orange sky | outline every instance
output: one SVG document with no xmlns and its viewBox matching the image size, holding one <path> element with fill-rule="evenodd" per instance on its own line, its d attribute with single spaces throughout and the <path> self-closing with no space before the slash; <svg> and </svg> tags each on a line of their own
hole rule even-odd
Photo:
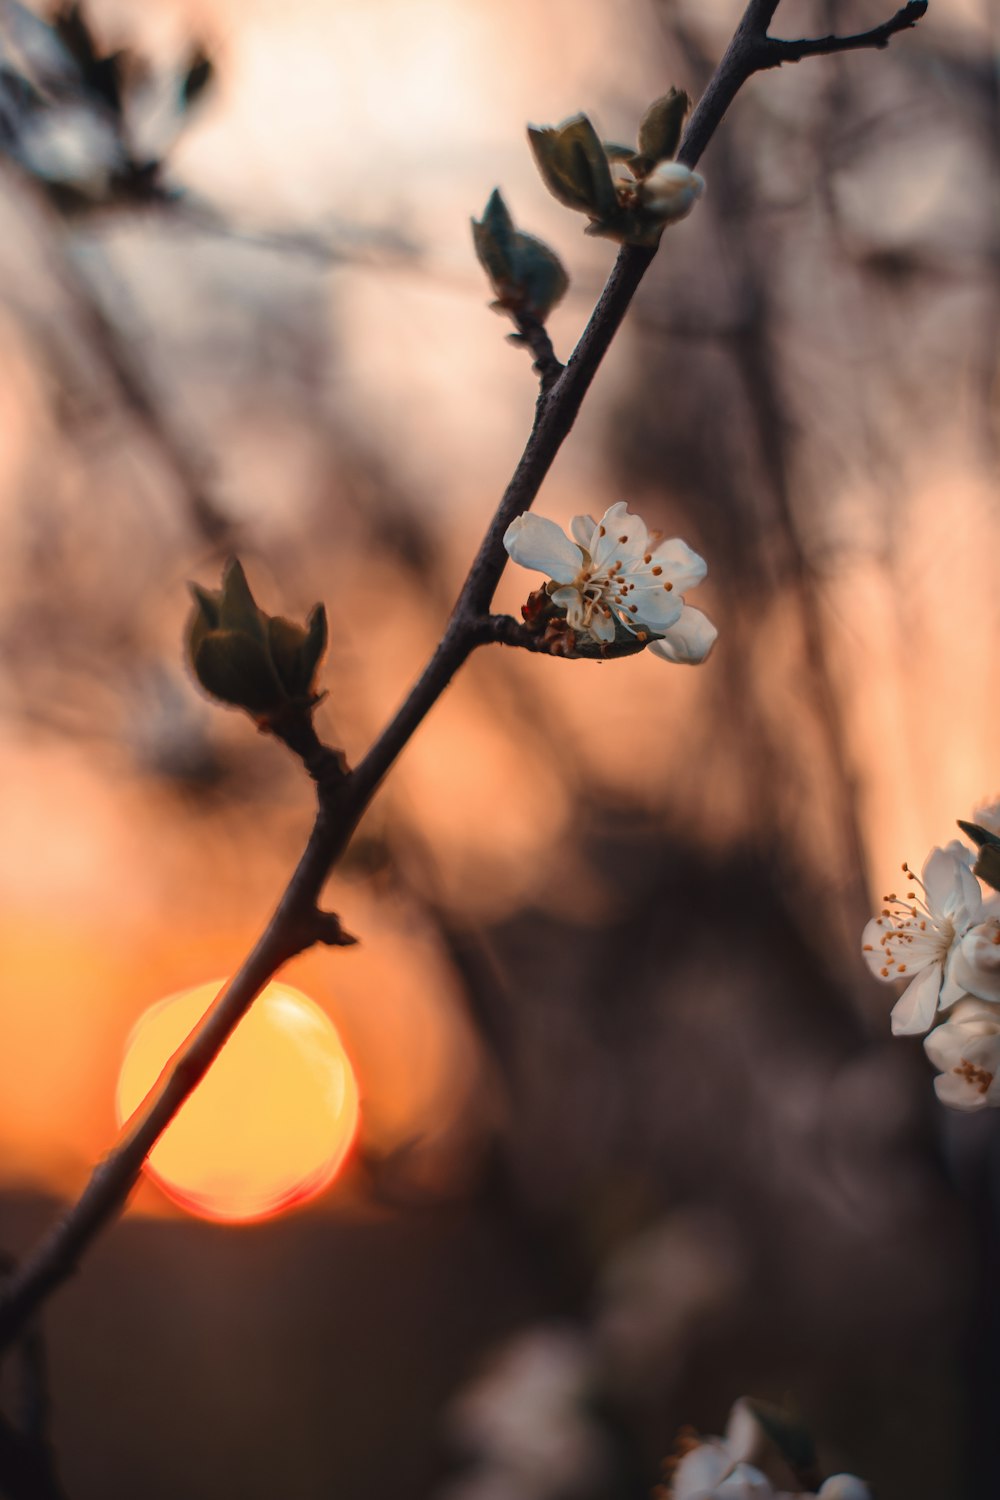
<svg viewBox="0 0 1000 1500">
<path fill-rule="evenodd" d="M 470 255 L 466 220 L 499 181 L 519 213 L 571 262 L 578 287 L 552 321 L 557 346 L 569 348 L 613 255 L 611 246 L 587 239 L 542 190 L 522 140 L 525 119 L 555 120 L 594 102 L 610 133 L 627 131 L 634 106 L 660 90 L 651 55 L 623 43 L 622 7 L 379 0 L 140 5 L 110 0 L 96 8 L 110 25 L 140 26 L 166 54 L 175 43 L 178 15 L 209 23 L 220 44 L 220 89 L 176 154 L 177 177 L 232 212 L 291 226 L 335 220 L 397 226 L 422 240 L 431 274 L 354 268 L 332 273 L 325 295 L 340 346 L 346 403 L 448 520 L 443 539 L 457 578 L 517 454 L 534 398 L 525 363 L 505 347 Z M 47 742 L 0 725 L 0 816 L 6 857 L 0 870 L 0 1174 L 6 1181 L 73 1192 L 113 1134 L 113 1085 L 125 1038 L 141 1011 L 170 992 L 233 967 L 261 927 L 308 827 L 309 789 L 250 823 L 189 815 L 102 749 Z M 860 543 L 837 562 L 823 589 L 835 664 L 844 687 L 875 883 L 953 834 L 953 819 L 999 788 L 987 704 L 996 701 L 996 597 L 989 566 L 999 539 L 995 509 L 955 448 L 924 452 L 917 432 L 904 516 L 894 535 L 890 574 L 867 531 L 864 485 L 843 500 Z M 640 658 L 615 665 L 477 659 L 409 749 L 384 797 L 433 841 L 442 896 L 472 916 L 505 911 L 527 896 L 584 911 L 610 892 L 572 888 L 572 778 L 581 771 L 659 805 L 706 690 L 698 678 Z M 311 953 L 289 972 L 333 1017 L 362 1080 L 365 1149 L 389 1152 L 417 1139 L 446 1155 L 475 1094 L 486 1117 L 479 1053 L 445 957 L 420 912 L 358 880 L 335 882 L 331 901 L 365 942 L 350 953 Z M 330 607 L 334 636 L 344 643 L 330 669 L 333 702 L 353 705 L 344 733 L 353 754 L 391 710 L 434 642 L 439 616 L 400 587 L 364 625 L 348 593 Z M 0 470 L 9 496 L 31 464 L 45 395 L 15 351 L 0 382 Z M 586 438 L 585 422 L 552 473 L 538 508 L 561 521 L 616 500 Z M 289 454 L 264 427 L 258 452 L 246 437 L 264 514 L 281 542 Z M 549 704 L 559 731 L 546 745 L 512 732 L 519 683 Z M 588 408 L 596 427 L 629 373 L 629 331 L 609 358 Z M 778 599 L 754 643 L 720 643 L 720 651 L 748 649 L 763 672 L 782 606 Z M 515 611 L 530 585 L 524 574 L 506 578 L 498 603 Z M 165 325 L 184 309 L 166 277 L 159 312 Z M 912 184 L 906 212 L 930 214 L 925 180 Z M 123 237 L 122 264 L 142 263 L 146 242 Z M 178 587 L 170 624 L 178 633 L 186 606 Z M 699 602 L 712 613 L 712 574 Z M 481 811 L 503 805 L 500 823 Z"/>
</svg>

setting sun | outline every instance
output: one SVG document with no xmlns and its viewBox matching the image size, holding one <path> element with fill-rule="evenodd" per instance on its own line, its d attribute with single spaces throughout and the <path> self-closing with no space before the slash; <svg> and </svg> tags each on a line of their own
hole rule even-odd
<svg viewBox="0 0 1000 1500">
<path fill-rule="evenodd" d="M 342 1165 L 354 1138 L 359 1116 L 358 1089 L 352 1068 L 333 1023 L 318 1005 L 288 984 L 273 981 L 260 995 L 206 1076 L 152 1151 L 144 1170 L 174 1202 L 198 1216 L 230 1222 L 270 1217 L 315 1197 L 330 1183 Z M 115 1102 L 120 1123 L 137 1109 L 169 1060 L 222 989 L 222 981 L 208 983 L 172 996 L 149 1009 L 132 1030 L 119 1079 Z"/>
</svg>

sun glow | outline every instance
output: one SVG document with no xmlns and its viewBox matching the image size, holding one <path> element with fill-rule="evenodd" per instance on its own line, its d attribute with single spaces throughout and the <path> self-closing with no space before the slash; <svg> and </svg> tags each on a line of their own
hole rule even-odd
<svg viewBox="0 0 1000 1500">
<path fill-rule="evenodd" d="M 260 995 L 207 1074 L 150 1154 L 144 1170 L 169 1198 L 193 1214 L 214 1220 L 246 1222 L 273 1216 L 318 1196 L 337 1174 L 353 1142 L 359 1117 L 358 1088 L 352 1068 L 333 1023 L 317 1004 L 287 984 L 273 981 Z M 138 1108 L 166 1065 L 222 989 L 222 981 L 202 985 L 162 1000 L 141 1017 L 129 1040 L 117 1087 L 116 1108 L 120 1124 Z"/>
</svg>

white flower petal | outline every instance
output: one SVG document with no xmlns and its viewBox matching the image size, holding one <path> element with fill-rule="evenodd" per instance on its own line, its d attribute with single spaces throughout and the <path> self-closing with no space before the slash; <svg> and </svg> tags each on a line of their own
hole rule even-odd
<svg viewBox="0 0 1000 1500">
<path fill-rule="evenodd" d="M 981 888 L 968 862 L 953 855 L 955 859 L 957 877 L 951 914 L 957 930 L 959 934 L 982 919 L 983 898 Z"/>
<path fill-rule="evenodd" d="M 707 574 L 708 568 L 703 558 L 678 537 L 661 541 L 653 550 L 651 566 L 663 567 L 663 578 L 670 581 L 679 592 L 683 593 L 699 584 Z"/>
<path fill-rule="evenodd" d="M 693 1500 L 709 1491 L 723 1479 L 732 1467 L 732 1460 L 721 1443 L 715 1441 L 703 1443 L 688 1452 L 681 1460 L 674 1472 L 671 1490 L 671 1500 Z"/>
<path fill-rule="evenodd" d="M 582 596 L 577 589 L 570 587 L 563 587 L 554 591 L 551 596 L 552 602 L 566 611 L 567 622 L 572 629 L 581 629 L 584 624 L 584 610 Z"/>
<path fill-rule="evenodd" d="M 600 642 L 607 643 L 614 640 L 616 632 L 614 619 L 610 612 L 605 613 L 599 605 L 591 614 L 590 627 L 591 634 Z"/>
<path fill-rule="evenodd" d="M 665 590 L 661 587 L 636 587 L 626 595 L 619 606 L 629 618 L 624 621 L 636 630 L 645 624 L 658 633 L 663 633 L 680 620 L 684 606 L 683 598 L 678 592 Z"/>
<path fill-rule="evenodd" d="M 707 658 L 716 642 L 718 631 L 705 614 L 693 607 L 684 605 L 679 620 L 665 632 L 663 639 L 651 643 L 649 650 L 664 660 L 682 664 L 699 664 Z"/>
<path fill-rule="evenodd" d="M 544 573 L 558 583 L 571 584 L 580 572 L 583 560 L 581 551 L 551 519 L 526 513 L 514 519 L 504 535 L 504 546 L 514 562 L 525 568 Z"/>
<path fill-rule="evenodd" d="M 620 559 L 625 567 L 642 556 L 648 548 L 648 530 L 641 518 L 628 512 L 627 502 L 618 502 L 607 510 L 599 523 L 590 549 L 595 571 L 602 571 L 614 561 Z"/>
<path fill-rule="evenodd" d="M 594 538 L 594 534 L 598 528 L 598 524 L 591 515 L 578 515 L 572 518 L 570 529 L 573 538 L 583 550 L 590 552 Z"/>
<path fill-rule="evenodd" d="M 867 1485 L 855 1476 L 847 1474 L 839 1474 L 830 1477 L 822 1484 L 817 1494 L 817 1500 L 871 1500 L 871 1493 Z"/>
<path fill-rule="evenodd" d="M 971 870 L 976 858 L 976 853 L 959 839 L 952 839 L 943 847 L 944 851 L 967 865 Z"/>
<path fill-rule="evenodd" d="M 913 979 L 896 1003 L 891 1014 L 891 1028 L 894 1035 L 915 1035 L 927 1031 L 933 1023 L 937 1009 L 942 977 L 941 964 L 930 964 Z"/>
<path fill-rule="evenodd" d="M 666 161 L 658 163 L 643 181 L 641 190 L 643 205 L 660 219 L 670 222 L 683 218 L 689 212 L 704 190 L 705 183 L 701 175 L 678 162 Z"/>
<path fill-rule="evenodd" d="M 864 960 L 873 974 L 884 982 L 889 982 L 893 976 L 881 974 L 881 970 L 886 967 L 882 942 L 886 930 L 884 919 L 875 917 L 869 920 L 862 933 L 862 952 Z"/>
<path fill-rule="evenodd" d="M 994 918 L 974 927 L 962 937 L 954 951 L 949 968 L 951 981 L 963 991 L 985 1001 L 1000 1001 L 1000 920 Z"/>
<path fill-rule="evenodd" d="M 932 1064 L 942 1072 L 935 1081 L 935 1089 L 940 1100 L 949 1106 L 969 1110 L 1000 1103 L 1000 1011 L 976 1001 L 961 1002 L 953 1013 L 956 1019 L 939 1026 L 925 1038 L 924 1049 Z"/>
<path fill-rule="evenodd" d="M 938 1000 L 938 1009 L 947 1010 L 954 1006 L 968 994 L 967 989 L 957 980 L 955 968 L 955 960 L 957 953 L 957 948 L 953 945 L 948 953 L 943 966 L 943 974 L 941 988 Z"/>
<path fill-rule="evenodd" d="M 930 910 L 935 917 L 953 914 L 958 907 L 964 905 L 964 898 L 972 894 L 961 882 L 962 873 L 970 874 L 966 865 L 947 850 L 935 847 L 929 854 L 923 866 L 922 877 Z"/>
<path fill-rule="evenodd" d="M 735 1461 L 722 1443 L 717 1440 L 702 1444 L 685 1455 L 674 1472 L 670 1500 L 771 1500 L 775 1493 L 765 1475 L 749 1464 Z"/>
<path fill-rule="evenodd" d="M 989 1102 L 986 1094 L 972 1090 L 963 1079 L 950 1071 L 938 1075 L 934 1082 L 935 1092 L 941 1103 L 951 1108 L 972 1111 L 988 1107 Z"/>
</svg>

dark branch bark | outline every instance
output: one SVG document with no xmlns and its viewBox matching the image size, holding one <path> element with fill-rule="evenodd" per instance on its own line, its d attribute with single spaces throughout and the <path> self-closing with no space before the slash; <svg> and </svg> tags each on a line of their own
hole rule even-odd
<svg viewBox="0 0 1000 1500">
<path fill-rule="evenodd" d="M 533 369 L 540 381 L 541 394 L 545 395 L 560 377 L 564 367 L 556 355 L 548 332 L 544 325 L 533 318 L 518 317 L 519 333 L 511 335 L 510 342 L 524 345 L 530 349 L 534 358 Z"/>
<path fill-rule="evenodd" d="M 81 1197 L 6 1286 L 0 1299 L 0 1349 L 15 1339 L 47 1296 L 68 1277 L 97 1233 L 123 1208 L 151 1148 L 204 1075 L 262 987 L 291 956 L 318 941 L 344 941 L 338 920 L 320 910 L 321 890 L 387 771 L 471 652 L 490 638 L 524 646 L 517 621 L 495 625 L 487 614 L 507 558 L 502 539 L 512 520 L 531 506 L 574 421 L 602 360 L 656 251 L 627 245 L 621 249 L 606 286 L 570 360 L 558 373 L 543 350 L 543 385 L 528 441 L 468 574 L 440 644 L 401 707 L 354 771 L 348 772 L 340 754 L 322 745 L 310 725 L 282 726 L 281 737 L 301 757 L 317 786 L 319 806 L 312 833 L 294 874 L 261 939 L 166 1070 L 109 1154 L 99 1163 Z M 820 42 L 780 43 L 766 36 L 778 0 L 750 0 L 730 45 L 688 123 L 677 159 L 694 168 L 740 87 L 756 72 L 793 58 L 772 50 L 789 47 L 833 51 L 845 49 Z M 848 47 L 883 45 L 892 32 L 913 24 L 927 6 L 918 2 L 868 36 L 875 40 L 844 39 Z"/>
<path fill-rule="evenodd" d="M 914 27 L 927 11 L 929 0 L 911 0 L 889 20 L 867 31 L 847 36 L 828 35 L 820 38 L 793 40 L 767 38 L 767 58 L 762 67 L 778 66 L 785 62 L 797 62 L 805 58 L 861 49 L 882 49 L 888 46 L 890 39 L 900 32 Z"/>
</svg>

